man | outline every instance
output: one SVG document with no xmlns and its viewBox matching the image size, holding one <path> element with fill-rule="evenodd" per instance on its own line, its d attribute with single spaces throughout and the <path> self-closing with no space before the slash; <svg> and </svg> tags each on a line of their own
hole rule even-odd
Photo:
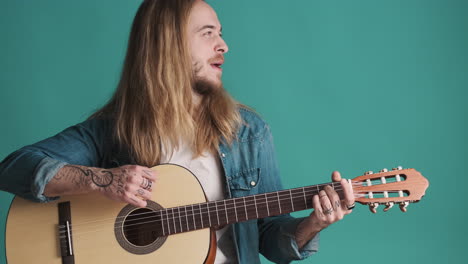
<svg viewBox="0 0 468 264">
<path fill-rule="evenodd" d="M 127 53 L 119 85 L 114 95 L 109 102 L 86 121 L 67 129 L 53 137 L 21 149 L 8 156 L 0 165 L 0 189 L 34 201 L 45 202 L 57 199 L 63 195 L 97 192 L 113 200 L 128 203 L 138 207 L 145 207 L 153 192 L 157 192 L 157 173 L 149 168 L 162 163 L 175 163 L 191 169 L 201 182 L 209 200 L 237 197 L 279 190 L 281 186 L 269 127 L 252 111 L 234 101 L 223 88 L 221 79 L 224 54 L 229 50 L 221 35 L 221 26 L 214 10 L 206 3 L 200 0 L 144 0 L 136 15 L 129 40 Z M 337 171 L 332 174 L 333 181 L 341 181 L 345 197 L 341 202 L 336 192 L 329 186 L 313 197 L 314 210 L 309 217 L 298 219 L 285 215 L 244 222 L 221 228 L 217 233 L 218 245 L 216 263 L 259 263 L 259 252 L 272 261 L 279 263 L 286 263 L 292 260 L 305 258 L 318 250 L 318 233 L 351 212 L 354 202 L 351 188 Z"/>
</svg>

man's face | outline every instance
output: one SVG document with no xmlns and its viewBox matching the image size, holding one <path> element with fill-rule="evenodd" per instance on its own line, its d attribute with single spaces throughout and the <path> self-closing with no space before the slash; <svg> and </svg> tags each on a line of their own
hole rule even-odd
<svg viewBox="0 0 468 264">
<path fill-rule="evenodd" d="M 224 58 L 223 54 L 227 52 L 228 48 L 221 36 L 221 25 L 214 10 L 209 5 L 203 1 L 195 1 L 194 5 L 190 14 L 188 25 L 188 38 L 193 67 L 198 80 L 202 79 L 216 85 L 220 85 L 222 72 L 221 66 L 224 62 Z"/>
</svg>

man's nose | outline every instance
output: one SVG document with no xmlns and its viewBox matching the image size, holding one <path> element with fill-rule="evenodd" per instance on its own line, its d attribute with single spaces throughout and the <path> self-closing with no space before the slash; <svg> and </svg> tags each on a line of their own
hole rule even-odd
<svg viewBox="0 0 468 264">
<path fill-rule="evenodd" d="M 225 41 L 224 41 L 220 36 L 217 44 L 215 48 L 215 50 L 218 54 L 219 53 L 223 54 L 228 52 L 228 47 Z"/>
</svg>

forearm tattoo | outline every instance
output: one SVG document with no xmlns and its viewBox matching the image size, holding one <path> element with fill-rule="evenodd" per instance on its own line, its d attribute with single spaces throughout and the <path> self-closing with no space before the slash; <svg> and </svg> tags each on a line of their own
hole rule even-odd
<svg viewBox="0 0 468 264">
<path fill-rule="evenodd" d="M 102 170 L 97 173 L 90 169 L 83 169 L 79 167 L 75 166 L 68 165 L 67 167 L 73 168 L 79 170 L 84 176 L 89 177 L 90 177 L 92 182 L 97 186 L 100 187 L 105 188 L 109 186 L 113 183 L 114 178 L 114 174 L 110 171 L 106 170 Z"/>
</svg>

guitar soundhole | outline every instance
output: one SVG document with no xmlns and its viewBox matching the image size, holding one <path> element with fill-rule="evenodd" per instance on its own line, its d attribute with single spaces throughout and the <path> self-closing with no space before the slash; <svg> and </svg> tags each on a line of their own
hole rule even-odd
<svg viewBox="0 0 468 264">
<path fill-rule="evenodd" d="M 118 215 L 115 222 L 115 235 L 117 240 L 121 247 L 131 253 L 140 255 L 152 253 L 161 247 L 164 243 L 167 237 L 162 235 L 161 220 L 158 211 L 164 208 L 153 201 L 147 201 L 148 203 L 147 208 L 138 208 L 128 205 L 123 208 Z"/>
<path fill-rule="evenodd" d="M 145 208 L 141 208 L 133 211 L 128 215 L 123 224 L 123 231 L 126 239 L 132 244 L 136 246 L 147 246 L 154 242 L 158 237 L 157 231 L 155 223 L 159 221 L 157 216 L 155 212 L 149 209 Z"/>
</svg>

